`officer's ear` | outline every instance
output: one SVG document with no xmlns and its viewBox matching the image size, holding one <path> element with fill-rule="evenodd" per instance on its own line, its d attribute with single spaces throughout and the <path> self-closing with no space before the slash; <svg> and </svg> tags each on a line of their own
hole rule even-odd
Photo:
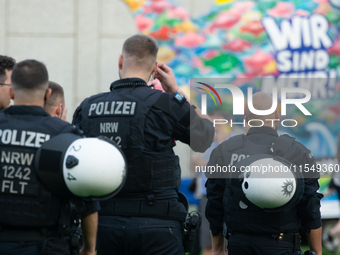
<svg viewBox="0 0 340 255">
<path fill-rule="evenodd" d="M 14 100 L 14 94 L 12 86 L 11 88 L 10 86 L 9 91 L 10 99 Z"/>
<path fill-rule="evenodd" d="M 248 119 L 247 115 L 244 116 L 245 124 L 245 130 L 247 133 L 250 128 L 250 126 L 248 124 Z"/>
<path fill-rule="evenodd" d="M 50 96 L 52 92 L 52 89 L 50 88 L 48 88 L 45 93 L 45 96 L 44 101 L 46 102 Z"/>
<path fill-rule="evenodd" d="M 56 114 L 57 116 L 55 117 L 61 118 L 62 112 L 62 103 L 58 103 L 56 106 Z"/>
<path fill-rule="evenodd" d="M 118 66 L 120 70 L 122 70 L 123 64 L 123 56 L 121 55 L 120 54 L 119 59 Z"/>
<path fill-rule="evenodd" d="M 158 62 L 155 62 L 152 72 L 152 73 L 156 73 L 157 71 L 158 66 Z"/>
</svg>

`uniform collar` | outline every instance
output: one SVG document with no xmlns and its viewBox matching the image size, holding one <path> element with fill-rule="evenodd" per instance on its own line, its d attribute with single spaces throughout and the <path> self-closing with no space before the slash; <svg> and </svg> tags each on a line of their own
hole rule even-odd
<svg viewBox="0 0 340 255">
<path fill-rule="evenodd" d="M 259 133 L 272 135 L 278 137 L 278 134 L 276 130 L 270 127 L 266 126 L 261 126 L 263 127 L 252 127 L 248 130 L 247 135 L 247 136 L 252 134 Z"/>
<path fill-rule="evenodd" d="M 138 78 L 124 78 L 126 79 L 121 79 L 116 81 L 111 84 L 110 89 L 111 91 L 117 88 L 127 87 L 144 86 L 148 86 L 146 82 L 142 79 Z"/>
<path fill-rule="evenodd" d="M 17 105 L 16 105 L 14 105 L 7 108 L 2 111 L 9 114 L 22 115 L 35 115 L 46 116 L 50 116 L 42 107 L 38 106 Z"/>
</svg>

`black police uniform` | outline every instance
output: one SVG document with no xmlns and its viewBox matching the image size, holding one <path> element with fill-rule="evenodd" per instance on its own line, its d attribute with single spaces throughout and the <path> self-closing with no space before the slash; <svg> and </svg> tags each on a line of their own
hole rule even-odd
<svg viewBox="0 0 340 255">
<path fill-rule="evenodd" d="M 285 135 L 278 137 L 277 133 L 272 127 L 251 127 L 246 135 L 239 135 L 231 138 L 219 145 L 212 153 L 208 165 L 212 166 L 217 164 L 226 166 L 230 165 L 234 165 L 239 161 L 248 156 L 261 153 L 272 154 L 280 156 L 301 167 L 305 185 L 303 196 L 295 207 L 278 212 L 267 212 L 249 207 L 245 210 L 240 207 L 240 201 L 233 193 L 229 182 L 225 179 L 209 178 L 207 184 L 207 194 L 208 202 L 206 208 L 206 216 L 210 223 L 210 227 L 212 234 L 216 236 L 219 232 L 223 230 L 223 222 L 225 222 L 229 232 L 228 249 L 229 255 L 250 254 L 273 254 L 277 255 L 284 254 L 293 254 L 295 250 L 299 250 L 299 237 L 297 233 L 301 224 L 305 231 L 310 232 L 311 229 L 316 229 L 321 227 L 320 205 L 321 194 L 317 193 L 319 186 L 318 181 L 319 173 L 307 170 L 312 169 L 316 170 L 314 159 L 310 151 L 292 137 Z M 279 234 L 283 233 L 283 239 L 281 242 Z"/>
<path fill-rule="evenodd" d="M 62 199 L 52 194 L 44 184 L 38 178 L 34 164 L 34 155 L 42 143 L 61 133 L 73 133 L 78 134 L 75 127 L 57 118 L 52 118 L 42 107 L 34 106 L 13 106 L 0 112 L 0 165 L 1 169 L 0 180 L 0 255 L 27 254 L 49 254 L 53 255 L 70 254 L 71 247 L 67 239 L 73 226 L 69 222 L 73 221 L 68 200 Z M 89 204 L 89 209 L 84 215 L 93 213 L 99 209 L 99 203 Z"/>
<path fill-rule="evenodd" d="M 90 137 L 104 135 L 117 142 L 124 152 L 128 162 L 128 175 L 127 180 L 122 190 L 117 196 L 101 204 L 97 245 L 98 254 L 184 254 L 182 242 L 182 230 L 180 222 L 185 220 L 186 211 L 182 203 L 178 199 L 178 188 L 181 183 L 181 171 L 178 158 L 173 151 L 176 139 L 190 145 L 193 150 L 204 151 L 211 145 L 214 134 L 214 130 L 211 122 L 198 116 L 182 94 L 170 94 L 152 89 L 142 80 L 138 78 L 120 79 L 110 85 L 111 92 L 96 95 L 84 100 L 74 114 L 73 124 L 77 125 Z"/>
</svg>

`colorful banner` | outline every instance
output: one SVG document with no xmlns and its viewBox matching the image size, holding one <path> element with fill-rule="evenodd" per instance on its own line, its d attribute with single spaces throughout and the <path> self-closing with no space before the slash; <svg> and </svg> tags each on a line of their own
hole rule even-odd
<svg viewBox="0 0 340 255">
<path fill-rule="evenodd" d="M 340 76 L 340 0 L 317 0 L 311 1 L 297 0 L 283 1 L 269 0 L 247 1 L 216 0 L 214 5 L 203 15 L 197 18 L 192 18 L 187 10 L 174 1 L 168 0 L 125 0 L 133 15 L 137 27 L 140 32 L 153 36 L 158 42 L 160 47 L 158 61 L 168 64 L 173 70 L 180 85 L 189 85 L 189 78 L 226 78 L 226 82 L 236 79 L 243 81 L 238 84 L 241 89 L 252 84 L 254 91 L 262 91 L 270 93 L 273 86 L 282 87 L 294 87 L 305 88 L 311 92 L 311 100 L 305 105 L 307 109 L 311 109 L 313 117 L 309 118 L 303 115 L 296 107 L 286 115 L 298 120 L 298 127 L 288 129 L 280 126 L 279 131 L 289 133 L 311 150 L 315 157 L 324 162 L 335 162 L 337 143 L 337 136 L 340 129 L 340 85 L 336 78 Z M 191 90 L 191 98 L 196 98 L 199 104 L 201 94 L 206 92 L 196 88 Z M 226 111 L 231 112 L 231 103 L 222 105 Z M 211 98 L 208 102 L 208 108 L 216 106 Z M 228 100 L 222 98 L 223 102 Z"/>
</svg>

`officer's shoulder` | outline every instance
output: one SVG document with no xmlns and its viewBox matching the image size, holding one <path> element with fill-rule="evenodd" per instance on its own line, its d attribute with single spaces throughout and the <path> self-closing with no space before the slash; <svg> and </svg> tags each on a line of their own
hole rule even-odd
<svg viewBox="0 0 340 255">
<path fill-rule="evenodd" d="M 244 135 L 243 134 L 239 134 L 239 135 L 232 136 L 230 137 L 226 140 L 221 143 L 216 147 L 216 151 L 222 151 L 227 152 L 225 151 L 230 151 L 234 150 L 243 146 L 243 139 Z"/>
<path fill-rule="evenodd" d="M 311 151 L 305 146 L 300 142 L 295 140 L 295 138 L 287 134 L 283 134 L 279 137 L 284 137 L 287 139 L 294 139 L 294 141 L 292 145 L 293 153 L 296 155 L 294 156 L 299 156 L 299 155 L 303 158 L 305 158 L 308 162 L 312 162 L 314 159 L 314 157 Z"/>
<path fill-rule="evenodd" d="M 46 116 L 42 122 L 41 124 L 51 132 L 54 134 L 60 134 L 58 133 L 65 132 L 74 133 L 78 134 L 77 128 L 73 125 L 56 117 Z"/>
<path fill-rule="evenodd" d="M 162 91 L 158 101 L 168 104 L 175 107 L 179 107 L 181 108 L 187 101 L 184 95 L 176 92 L 177 93 L 171 93 L 163 92 L 162 94 Z"/>
<path fill-rule="evenodd" d="M 177 93 L 173 94 L 161 92 L 161 94 L 157 94 L 158 98 L 154 104 L 153 103 L 153 108 L 156 109 L 160 110 L 168 115 L 172 118 L 178 120 L 185 116 L 189 113 L 190 109 L 190 104 L 188 103 L 183 95 Z"/>
<path fill-rule="evenodd" d="M 86 98 L 82 101 L 81 105 L 82 105 L 86 102 L 92 101 L 102 97 L 105 97 L 111 93 L 109 92 L 102 92 L 104 93 L 99 93 Z"/>
<path fill-rule="evenodd" d="M 227 139 L 227 140 L 223 142 L 225 144 L 224 147 L 225 148 L 229 150 L 234 150 L 242 147 L 243 145 L 243 140 L 244 136 L 243 134 L 239 134 L 239 135 L 232 136 Z"/>
<path fill-rule="evenodd" d="M 7 123 L 8 122 L 8 118 L 7 120 L 6 115 L 3 109 L 2 111 L 1 109 L 0 114 L 0 123 Z"/>
<path fill-rule="evenodd" d="M 287 139 L 292 140 L 293 144 L 293 146 L 297 149 L 301 150 L 302 151 L 309 151 L 309 149 L 305 147 L 302 143 L 298 142 L 295 137 L 292 136 L 287 133 L 284 133 L 280 135 L 280 138 L 283 139 Z"/>
<path fill-rule="evenodd" d="M 144 86 L 142 87 L 138 87 L 133 90 L 133 96 L 134 96 L 144 101 L 151 99 L 149 98 L 153 98 L 157 99 L 161 97 L 162 97 L 162 91 L 155 89 L 151 89 L 150 87 L 146 87 Z"/>
</svg>

